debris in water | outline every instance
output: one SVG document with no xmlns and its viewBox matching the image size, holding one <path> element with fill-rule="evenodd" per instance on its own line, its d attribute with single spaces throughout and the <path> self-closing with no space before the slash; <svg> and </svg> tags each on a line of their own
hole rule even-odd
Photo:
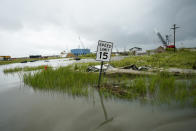
<svg viewBox="0 0 196 131">
<path fill-rule="evenodd" d="M 133 65 L 129 65 L 124 67 L 119 68 L 122 69 L 129 69 L 141 71 L 145 71 L 150 69 L 150 67 L 143 66 L 137 67 L 134 63 Z"/>
<path fill-rule="evenodd" d="M 86 71 L 89 72 L 97 72 L 101 69 L 101 65 L 97 65 L 95 66 L 89 66 Z M 103 64 L 102 70 L 105 71 L 109 69 L 113 69 L 115 67 L 110 66 L 112 65 L 106 64 L 104 66 Z"/>
<path fill-rule="evenodd" d="M 75 56 L 74 60 L 80 60 L 82 58 L 76 57 Z"/>
<path fill-rule="evenodd" d="M 19 62 L 22 63 L 27 63 L 27 61 L 21 61 L 23 62 Z"/>
<path fill-rule="evenodd" d="M 134 64 L 132 65 L 130 65 L 119 68 L 121 69 L 129 69 L 138 70 L 138 67 Z"/>
<path fill-rule="evenodd" d="M 149 70 L 149 67 L 143 66 L 137 68 L 139 69 L 137 70 L 141 71 L 145 71 Z"/>
<path fill-rule="evenodd" d="M 31 60 L 33 61 L 29 61 L 32 62 L 38 61 L 36 60 Z"/>
</svg>

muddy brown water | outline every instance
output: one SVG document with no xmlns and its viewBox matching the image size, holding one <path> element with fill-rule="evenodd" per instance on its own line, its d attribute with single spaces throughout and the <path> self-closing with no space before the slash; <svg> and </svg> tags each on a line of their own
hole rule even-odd
<svg viewBox="0 0 196 131">
<path fill-rule="evenodd" d="M 94 97 L 84 97 L 74 96 L 62 92 L 52 91 L 44 91 L 34 90 L 33 88 L 25 86 L 17 73 L 6 75 L 2 73 L 3 69 L 18 66 L 36 65 L 45 64 L 42 60 L 38 62 L 22 64 L 15 64 L 3 66 L 0 66 L 0 131 L 74 131 L 91 131 L 95 130 L 100 131 L 167 131 L 196 131 L 196 109 L 189 107 L 180 107 L 172 105 L 157 105 L 145 104 L 135 100 L 135 101 L 118 99 L 104 99 L 98 91 L 94 90 Z M 48 64 L 54 66 L 65 65 L 76 61 L 51 60 Z"/>
</svg>

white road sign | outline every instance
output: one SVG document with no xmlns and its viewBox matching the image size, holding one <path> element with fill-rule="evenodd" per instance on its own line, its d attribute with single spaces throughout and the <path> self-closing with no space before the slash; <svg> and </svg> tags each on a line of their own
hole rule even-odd
<svg viewBox="0 0 196 131">
<path fill-rule="evenodd" d="M 111 53 L 112 53 L 113 43 L 112 42 L 108 42 L 99 40 L 98 42 L 97 51 L 96 60 L 99 61 L 110 61 Z"/>
</svg>

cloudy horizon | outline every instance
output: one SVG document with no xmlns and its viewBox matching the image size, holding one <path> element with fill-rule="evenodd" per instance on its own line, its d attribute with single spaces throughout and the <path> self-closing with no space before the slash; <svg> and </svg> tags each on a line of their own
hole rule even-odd
<svg viewBox="0 0 196 131">
<path fill-rule="evenodd" d="M 138 0 L 89 0 L 55 0 L 57 1 L 47 0 L 0 0 L 0 55 L 9 55 L 13 57 L 25 57 L 31 55 L 56 55 L 65 50 L 69 50 L 75 48 L 88 48 L 92 51 L 96 50 L 98 40 L 110 41 L 114 43 L 114 51 L 127 49 L 137 46 L 143 48 L 144 50 L 156 48 L 162 45 L 153 30 L 156 29 L 164 36 L 167 34 L 172 36 L 173 32 L 170 28 L 175 24 L 180 27 L 176 33 L 176 43 L 177 47 L 196 47 L 196 28 L 195 24 L 196 18 L 196 1 L 192 0 L 144 0 L 136 1 Z M 84 45 L 81 44 L 81 40 Z"/>
</svg>

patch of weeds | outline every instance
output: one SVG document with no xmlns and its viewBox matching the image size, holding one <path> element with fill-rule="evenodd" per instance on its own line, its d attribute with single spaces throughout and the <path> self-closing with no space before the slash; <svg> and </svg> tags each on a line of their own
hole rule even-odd
<svg viewBox="0 0 196 131">
<path fill-rule="evenodd" d="M 6 74 L 9 73 L 13 73 L 23 71 L 31 71 L 44 69 L 46 65 L 42 65 L 40 66 L 32 67 L 28 66 L 22 67 L 18 67 L 6 69 L 5 68 L 3 72 Z M 47 66 L 47 68 L 52 68 L 48 66 Z"/>
<path fill-rule="evenodd" d="M 33 88 L 44 89 L 63 89 L 74 94 L 86 94 L 87 90 L 88 92 L 87 88 L 94 86 L 94 85 L 97 81 L 98 77 L 98 74 L 93 73 L 79 72 L 73 71 L 70 66 L 67 67 L 61 67 L 55 70 L 53 69 L 43 70 L 39 72 L 33 73 L 24 74 L 23 79 L 25 84 L 32 86 Z"/>
</svg>

